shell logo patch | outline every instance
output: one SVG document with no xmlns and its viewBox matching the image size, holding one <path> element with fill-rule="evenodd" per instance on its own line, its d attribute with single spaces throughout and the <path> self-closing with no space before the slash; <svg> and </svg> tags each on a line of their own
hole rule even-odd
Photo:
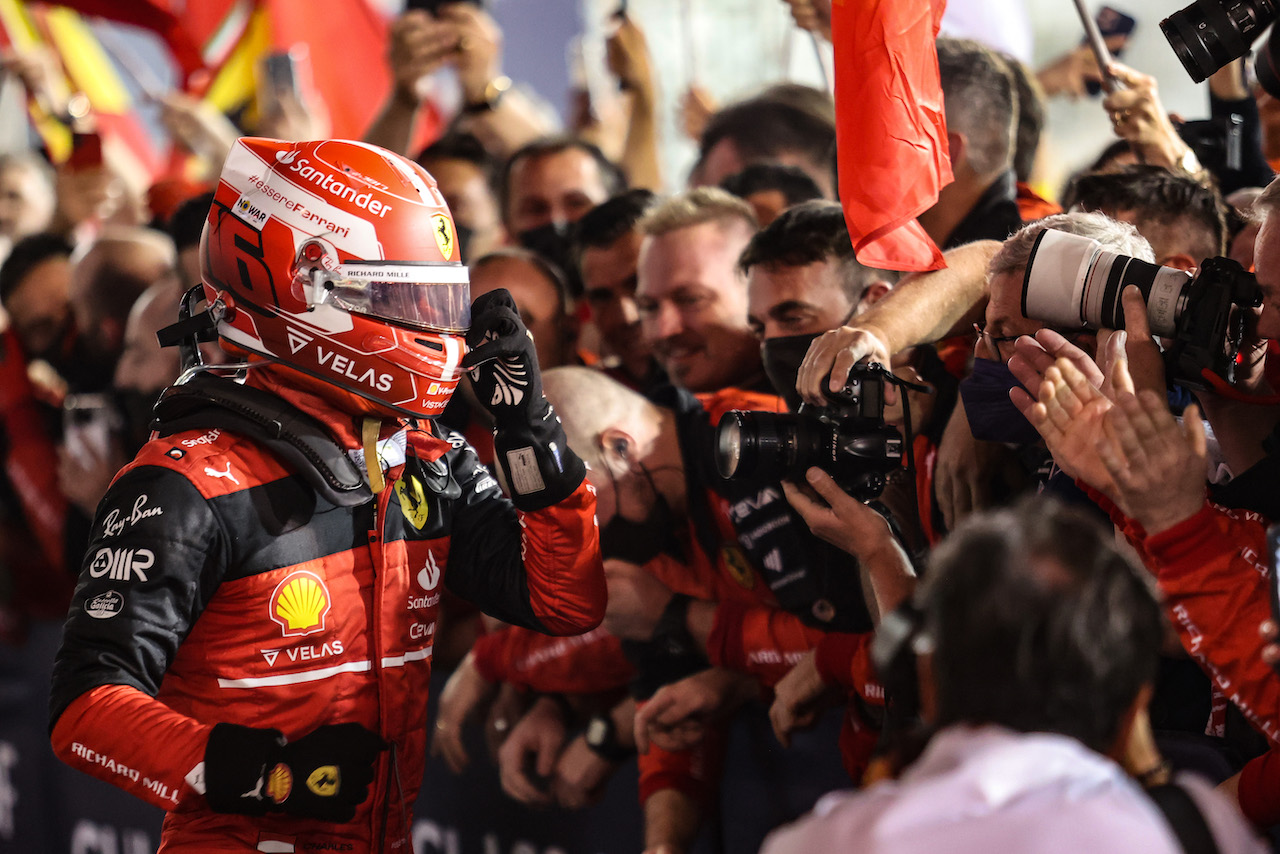
<svg viewBox="0 0 1280 854">
<path fill-rule="evenodd" d="M 752 589 L 755 584 L 755 574 L 745 554 L 739 546 L 732 544 L 727 544 L 720 547 L 721 563 L 730 577 L 741 586 L 746 589 Z"/>
<path fill-rule="evenodd" d="M 306 784 L 308 789 L 317 796 L 324 797 L 332 797 L 340 791 L 340 773 L 338 767 L 333 765 L 325 765 L 317 768 L 308 776 Z"/>
<path fill-rule="evenodd" d="M 291 793 L 293 782 L 292 772 L 288 766 L 283 763 L 279 763 L 268 772 L 264 788 L 266 796 L 274 803 L 279 804 L 287 800 Z"/>
<path fill-rule="evenodd" d="M 437 213 L 432 216 L 432 230 L 438 247 L 445 260 L 453 260 L 453 254 L 456 242 L 456 238 L 453 224 L 449 217 L 443 214 Z"/>
<path fill-rule="evenodd" d="M 270 617 L 281 627 L 284 636 L 303 636 L 324 630 L 326 617 L 331 607 L 331 598 L 326 585 L 316 574 L 301 570 L 290 574 L 278 584 L 270 599 Z"/>
<path fill-rule="evenodd" d="M 422 530 L 427 520 L 429 513 L 429 507 L 421 481 L 410 475 L 397 481 L 395 487 L 395 491 L 403 513 L 415 530 Z"/>
</svg>

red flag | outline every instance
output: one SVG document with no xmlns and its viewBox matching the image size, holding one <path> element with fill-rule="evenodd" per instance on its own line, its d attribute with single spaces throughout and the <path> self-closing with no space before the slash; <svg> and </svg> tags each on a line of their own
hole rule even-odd
<svg viewBox="0 0 1280 854">
<path fill-rule="evenodd" d="M 940 251 L 914 218 L 937 202 L 939 190 L 952 180 L 935 41 L 946 0 L 833 0 L 832 28 L 835 59 L 835 94 L 840 196 L 858 260 L 867 266 L 904 271 L 932 270 L 946 266 Z"/>
</svg>

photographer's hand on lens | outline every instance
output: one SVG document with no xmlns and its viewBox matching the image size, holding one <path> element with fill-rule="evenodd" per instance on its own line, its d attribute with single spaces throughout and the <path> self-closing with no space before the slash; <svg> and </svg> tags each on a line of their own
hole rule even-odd
<svg viewBox="0 0 1280 854">
<path fill-rule="evenodd" d="M 846 493 L 827 472 L 812 466 L 806 473 L 807 482 L 825 504 L 814 500 L 795 484 L 784 480 L 782 484 L 787 499 L 815 535 L 854 556 L 858 557 L 897 545 L 886 519 L 870 507 Z"/>
<path fill-rule="evenodd" d="M 811 650 L 803 656 L 777 684 L 774 688 L 775 698 L 768 712 L 774 733 L 783 747 L 790 748 L 791 733 L 813 726 L 821 713 L 835 702 L 837 694 L 823 679 L 818 670 L 816 662 L 816 652 Z"/>
<path fill-rule="evenodd" d="M 822 501 L 816 501 L 800 487 L 787 481 L 782 483 L 786 498 L 814 534 L 857 558 L 862 572 L 866 574 L 874 599 L 874 614 L 884 614 L 893 610 L 912 594 L 915 584 L 914 572 L 909 559 L 891 530 L 888 520 L 875 510 L 846 493 L 829 474 L 818 468 L 812 467 L 806 471 L 806 481 Z"/>
<path fill-rule="evenodd" d="M 367 798 L 376 760 L 387 745 L 382 738 L 357 723 L 325 725 L 292 742 L 287 742 L 279 731 L 223 723 L 214 726 L 204 755 L 206 798 L 211 808 L 218 812 L 257 815 L 273 812 L 332 822 L 351 821 L 358 806 Z"/>
<path fill-rule="evenodd" d="M 1206 437 L 1198 406 L 1192 404 L 1185 409 L 1181 426 L 1169 411 L 1166 396 L 1142 390 L 1138 395 L 1121 394 L 1104 419 L 1104 435 L 1096 445 L 1097 452 L 1115 484 L 1117 503 L 1125 513 L 1140 523 L 1149 535 L 1161 532 L 1194 515 L 1202 508 L 1205 495 Z"/>
<path fill-rule="evenodd" d="M 566 738 L 566 725 L 559 703 L 552 698 L 543 696 L 538 698 L 514 727 L 498 752 L 498 761 L 501 781 L 504 791 L 513 798 L 528 805 L 543 807 L 552 805 L 552 798 L 546 782 L 553 772 Z M 530 779 L 531 773 L 541 780 Z"/>
<path fill-rule="evenodd" d="M 1130 285 L 1122 291 L 1121 302 L 1125 320 L 1122 341 L 1127 374 L 1125 380 L 1127 385 L 1123 390 L 1134 393 L 1145 389 L 1163 395 L 1166 389 L 1165 363 L 1159 347 L 1151 334 L 1145 300 L 1137 287 Z M 1114 399 L 1112 389 L 1117 387 L 1110 367 L 1116 361 L 1113 357 L 1109 359 L 1099 359 L 1104 375 L 1103 391 Z"/>
<path fill-rule="evenodd" d="M 856 326 L 845 326 L 823 333 L 811 346 L 798 372 L 796 388 L 805 402 L 819 406 L 829 405 L 826 391 L 838 392 L 845 388 L 853 365 L 859 362 L 868 361 L 887 366 L 891 364 L 891 353 L 883 335 L 872 328 Z M 887 385 L 885 389 L 885 403 L 890 404 L 896 403 L 898 391 L 893 385 Z"/>
</svg>

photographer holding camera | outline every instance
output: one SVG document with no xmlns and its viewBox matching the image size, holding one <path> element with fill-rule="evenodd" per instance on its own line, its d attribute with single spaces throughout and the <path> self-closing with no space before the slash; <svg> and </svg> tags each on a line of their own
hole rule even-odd
<svg viewBox="0 0 1280 854">
<path fill-rule="evenodd" d="M 1059 464 L 1097 491 L 1157 579 L 1184 646 L 1243 715 L 1275 745 L 1280 683 L 1269 665 L 1260 625 L 1269 618 L 1264 519 L 1277 519 L 1275 497 L 1277 408 L 1264 370 L 1266 346 L 1280 331 L 1280 183 L 1273 182 L 1257 201 L 1264 217 L 1256 245 L 1257 283 L 1263 302 L 1251 335 L 1236 343 L 1244 356 L 1235 367 L 1234 386 L 1214 382 L 1217 394 L 1198 393 L 1229 466 L 1253 462 L 1226 484 L 1211 487 L 1212 501 L 1205 501 L 1205 432 L 1195 408 L 1189 408 L 1179 426 L 1159 396 L 1133 387 L 1128 363 L 1105 364 L 1107 377 L 1082 354 L 1063 347 L 1056 363 L 1034 341 L 1019 341 L 1015 367 L 1039 399 L 1020 398 L 1021 408 L 1040 430 Z M 1246 814 L 1261 826 L 1280 821 L 1273 780 L 1277 774 L 1274 751 L 1250 762 L 1231 783 Z M 1142 340 L 1143 302 L 1131 287 L 1124 296 L 1132 359 L 1140 358 L 1134 341 L 1151 351 L 1155 345 Z"/>
</svg>

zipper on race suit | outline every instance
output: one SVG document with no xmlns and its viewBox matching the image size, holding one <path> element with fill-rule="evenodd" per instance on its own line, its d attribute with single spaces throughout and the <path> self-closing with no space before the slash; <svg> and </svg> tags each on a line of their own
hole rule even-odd
<svg viewBox="0 0 1280 854">
<path fill-rule="evenodd" d="M 390 498 L 395 489 L 385 488 L 376 495 L 373 521 L 367 536 L 373 570 L 371 663 L 377 691 L 379 735 L 389 742 L 393 752 L 396 746 L 388 734 L 388 723 L 386 719 L 388 704 L 384 695 L 383 666 L 383 617 L 385 550 L 385 534 L 384 529 Z M 382 809 L 372 811 L 375 823 L 382 826 L 373 828 L 373 844 L 376 851 L 386 851 L 386 836 L 394 770 L 393 759 L 386 759 L 385 764 L 386 770 L 378 794 L 382 799 Z"/>
</svg>

